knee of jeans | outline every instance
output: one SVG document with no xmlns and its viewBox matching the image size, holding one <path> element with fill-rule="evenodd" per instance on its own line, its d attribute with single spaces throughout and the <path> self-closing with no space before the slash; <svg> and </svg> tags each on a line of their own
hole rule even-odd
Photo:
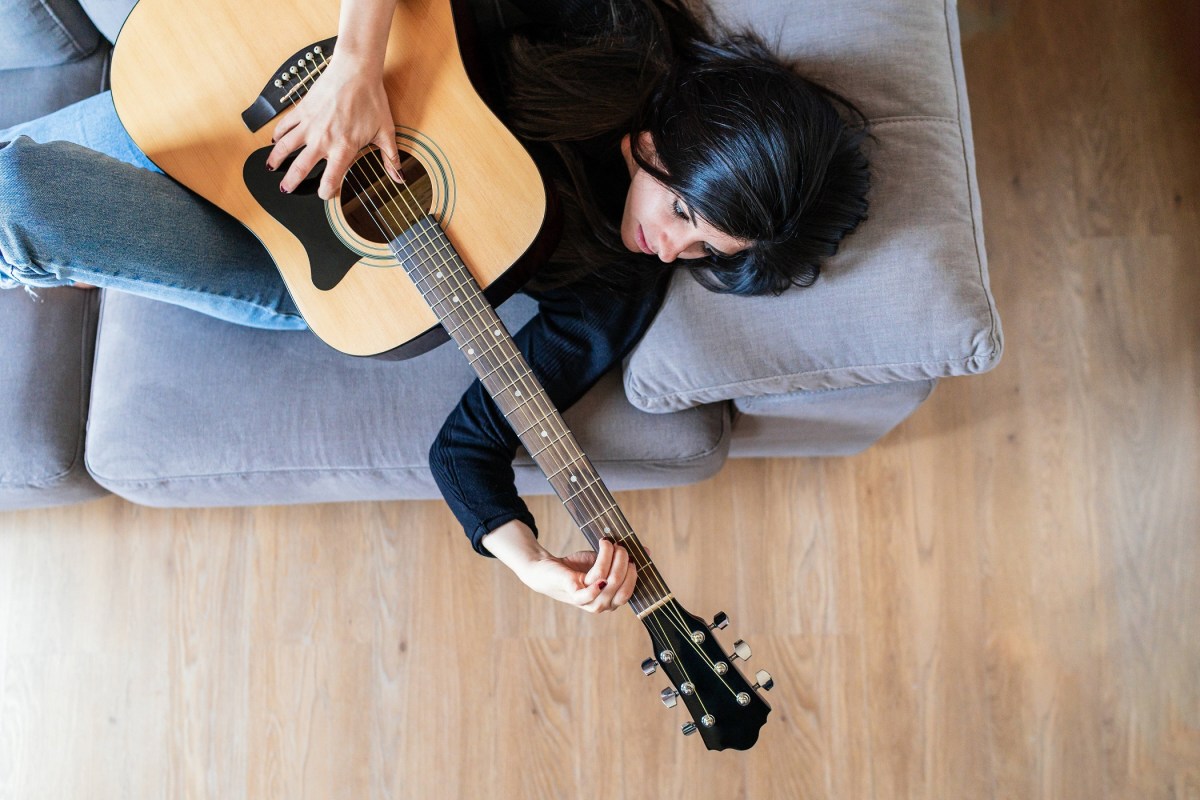
<svg viewBox="0 0 1200 800">
<path fill-rule="evenodd" d="M 0 260 L 2 268 L 14 278 L 24 281 L 46 276 L 45 272 L 37 268 L 32 253 L 32 241 L 35 237 L 37 226 L 51 222 L 52 216 L 48 218 L 37 189 L 39 168 L 35 165 L 43 159 L 36 150 L 39 146 L 26 137 L 19 137 L 0 150 Z"/>
</svg>

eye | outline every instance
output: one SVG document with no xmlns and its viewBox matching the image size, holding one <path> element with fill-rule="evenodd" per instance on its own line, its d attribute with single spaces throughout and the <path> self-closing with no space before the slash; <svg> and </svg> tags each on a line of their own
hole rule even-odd
<svg viewBox="0 0 1200 800">
<path fill-rule="evenodd" d="M 683 210 L 679 200 L 675 199 L 673 202 L 673 210 L 676 216 L 682 219 L 686 220 L 690 219 L 687 214 Z"/>
</svg>

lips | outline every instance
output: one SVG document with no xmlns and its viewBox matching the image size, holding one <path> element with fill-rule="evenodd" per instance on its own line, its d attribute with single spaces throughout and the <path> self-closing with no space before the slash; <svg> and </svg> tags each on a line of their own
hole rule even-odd
<svg viewBox="0 0 1200 800">
<path fill-rule="evenodd" d="M 636 234 L 636 240 L 638 245 L 646 255 L 654 255 L 655 251 L 650 247 L 644 235 L 643 229 L 641 225 L 639 225 Z"/>
</svg>

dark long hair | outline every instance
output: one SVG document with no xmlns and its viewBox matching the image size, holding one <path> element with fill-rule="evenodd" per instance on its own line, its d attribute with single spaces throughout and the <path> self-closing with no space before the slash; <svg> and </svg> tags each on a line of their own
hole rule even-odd
<svg viewBox="0 0 1200 800">
<path fill-rule="evenodd" d="M 612 0 L 602 3 L 590 29 L 575 36 L 516 36 L 510 45 L 507 107 L 510 126 L 527 141 L 544 143 L 555 155 L 565 222 L 564 241 L 540 282 L 544 285 L 569 282 L 587 273 L 621 288 L 653 286 L 669 266 L 627 251 L 620 239 L 620 215 L 599 207 L 588 166 L 590 154 L 614 151 L 622 136 L 629 134 L 636 163 L 680 197 L 691 210 L 723 232 L 754 243 L 743 253 L 680 262 L 709 290 L 743 295 L 778 294 L 793 285 L 809 286 L 818 278 L 821 264 L 866 217 L 870 175 L 863 145 L 870 132 L 864 115 L 844 97 L 801 76 L 753 34 L 722 29 L 705 8 L 695 14 L 676 0 Z M 640 132 L 648 132 L 655 147 L 657 164 L 637 147 Z"/>
</svg>

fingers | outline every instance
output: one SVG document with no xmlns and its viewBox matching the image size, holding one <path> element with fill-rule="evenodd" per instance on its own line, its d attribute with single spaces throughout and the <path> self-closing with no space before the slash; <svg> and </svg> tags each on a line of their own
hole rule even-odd
<svg viewBox="0 0 1200 800">
<path fill-rule="evenodd" d="M 633 563 L 629 563 L 623 580 L 620 586 L 613 596 L 612 603 L 613 608 L 621 606 L 625 604 L 630 600 L 635 589 L 638 576 L 636 567 Z"/>
<path fill-rule="evenodd" d="M 628 602 L 634 591 L 637 579 L 637 570 L 625 548 L 607 539 L 602 539 L 598 546 L 597 565 L 601 564 L 603 559 L 608 561 L 608 568 L 598 573 L 605 576 L 593 585 L 599 589 L 592 601 L 584 608 L 594 613 L 612 610 L 621 606 Z"/>
<path fill-rule="evenodd" d="M 322 157 L 315 148 L 306 147 L 295 158 L 280 184 L 280 191 L 290 193 L 306 178 Z"/>
<path fill-rule="evenodd" d="M 318 146 L 311 145 L 305 146 L 301 129 L 295 128 L 276 143 L 266 162 L 267 168 L 275 170 L 297 149 L 305 147 L 293 162 L 280 184 L 281 191 L 288 192 L 294 191 L 297 185 L 304 180 L 323 157 L 327 163 L 318 192 L 321 198 L 327 200 L 337 196 L 348 171 L 359 153 L 346 148 L 334 147 L 325 155 Z M 402 182 L 403 178 L 398 166 L 399 162 L 398 151 L 394 138 L 382 135 L 372 142 L 380 147 L 385 172 L 395 181 Z M 390 151 L 380 143 L 391 143 Z"/>
<path fill-rule="evenodd" d="M 383 157 L 383 162 L 388 175 L 397 182 L 403 182 L 403 176 L 399 168 L 399 154 L 394 133 L 391 129 L 385 128 L 380 130 L 373 142 L 379 149 Z"/>
<path fill-rule="evenodd" d="M 281 164 L 294 152 L 305 144 L 304 138 L 301 128 L 293 127 L 286 133 L 278 136 L 266 162 L 267 167 L 272 170 L 278 169 Z"/>
<path fill-rule="evenodd" d="M 341 149 L 329 154 L 327 158 L 327 165 L 320 184 L 318 195 L 325 200 L 331 199 L 340 193 L 341 185 L 347 172 L 357 153 Z"/>
<path fill-rule="evenodd" d="M 602 543 L 608 543 L 611 551 L 611 566 L 604 579 L 600 581 L 603 586 L 595 602 L 604 610 L 609 610 L 621 605 L 615 601 L 618 592 L 622 590 L 630 567 L 628 552 L 624 547 L 613 545 L 602 539 Z"/>
<path fill-rule="evenodd" d="M 272 142 L 279 142 L 290 132 L 297 127 L 300 121 L 300 117 L 294 110 L 284 116 L 277 125 L 273 133 Z"/>
<path fill-rule="evenodd" d="M 595 583 L 608 575 L 611 569 L 616 548 L 612 540 L 608 538 L 602 538 L 596 548 L 596 558 L 593 565 L 585 577 L 585 582 L 589 584 Z"/>
</svg>

